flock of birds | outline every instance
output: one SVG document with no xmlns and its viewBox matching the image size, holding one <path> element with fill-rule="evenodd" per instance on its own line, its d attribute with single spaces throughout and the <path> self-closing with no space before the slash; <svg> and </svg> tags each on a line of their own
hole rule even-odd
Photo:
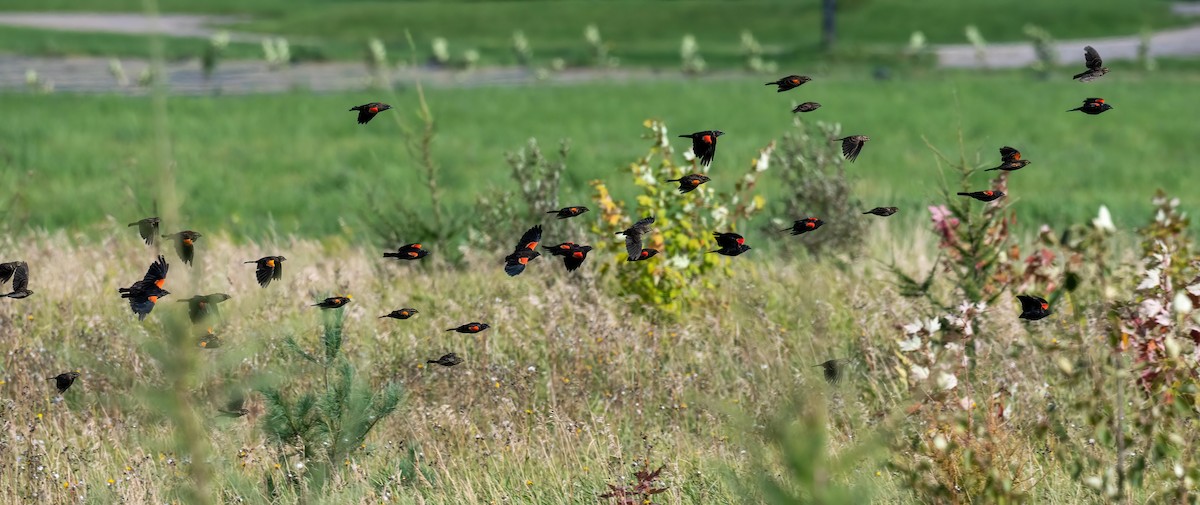
<svg viewBox="0 0 1200 505">
<path fill-rule="evenodd" d="M 141 321 L 149 315 L 159 301 L 171 293 L 164 288 L 170 266 L 160 254 L 141 279 L 118 291 Z M 542 227 L 538 224 L 524 233 L 511 254 L 504 258 L 504 271 L 510 276 L 520 275 L 529 263 L 541 255 L 536 249 L 541 241 Z M 645 261 L 657 255 L 660 251 L 643 247 L 642 237 L 651 232 L 655 217 L 646 217 L 617 235 L 624 235 L 628 261 Z M 12 279 L 12 291 L 0 297 L 14 299 L 29 298 L 34 292 L 29 289 L 29 268 L 25 261 L 0 263 L 0 287 Z M 218 313 L 217 305 L 231 297 L 226 293 L 195 296 L 178 302 L 187 303 L 190 320 L 197 326 Z M 698 161 L 706 167 L 713 161 L 718 138 L 725 133 L 716 129 L 679 136 L 691 139 L 692 151 Z M 564 242 L 548 248 L 550 255 L 561 257 L 567 270 L 574 271 L 582 265 L 592 247 L 571 242 Z M 257 281 L 264 289 L 274 280 L 281 279 L 284 256 L 268 256 L 253 261 Z M 186 230 L 160 236 L 173 241 L 179 258 L 186 264 L 191 265 L 195 254 L 195 243 L 202 235 L 194 231 Z M 730 232 L 712 232 L 719 249 L 711 252 L 727 256 L 737 256 L 751 249 L 742 235 Z M 1051 314 L 1049 303 L 1044 298 L 1030 295 L 1017 295 L 1022 306 L 1021 319 L 1039 320 Z M 1082 82 L 1093 81 L 1109 72 L 1097 51 L 1088 45 L 1084 53 L 1087 70 L 1072 77 Z M 987 170 L 1016 171 L 1030 164 L 1016 148 L 1000 147 L 1001 165 Z M 855 161 L 870 138 L 864 135 L 852 135 L 832 140 L 840 143 L 843 156 L 851 162 Z M 160 218 L 149 217 L 130 224 L 148 245 L 154 245 L 159 238 Z M 407 261 L 421 260 L 431 254 L 421 244 L 412 242 L 382 256 Z M 378 114 L 392 108 L 389 104 L 373 102 L 351 108 L 358 113 L 357 122 L 365 125 Z M 681 195 L 711 181 L 707 175 L 694 173 L 666 182 L 678 182 Z M 807 217 L 794 221 L 792 226 L 783 230 L 798 235 L 814 231 L 825 223 L 819 218 Z M 1071 110 L 1095 116 L 1113 108 L 1101 98 L 1087 98 L 1080 107 Z M 777 86 L 778 93 L 791 90 L 813 80 L 808 76 L 792 75 L 765 84 Z M 841 360 L 835 359 L 819 364 L 827 381 L 837 383 L 841 376 Z M 988 202 L 1007 196 L 1002 191 L 992 189 L 957 194 Z M 349 296 L 333 296 L 312 305 L 324 309 L 340 309 L 352 301 Z M 52 377 L 60 394 L 69 389 L 80 374 L 72 371 Z M 585 206 L 571 206 L 547 212 L 561 219 L 573 218 L 589 211 Z M 470 334 L 486 331 L 490 325 L 480 322 L 470 322 L 447 330 Z M 198 347 L 219 348 L 222 340 L 210 329 L 198 338 Z M 454 352 L 426 362 L 449 367 L 464 361 Z M 400 308 L 380 318 L 409 319 L 419 312 L 413 308 Z M 221 412 L 237 416 L 246 414 L 241 398 L 236 398 Z M 899 210 L 895 207 L 877 207 L 863 213 L 884 217 L 891 216 Z M 812 112 L 822 106 L 817 102 L 804 102 L 793 109 L 794 113 Z"/>
</svg>

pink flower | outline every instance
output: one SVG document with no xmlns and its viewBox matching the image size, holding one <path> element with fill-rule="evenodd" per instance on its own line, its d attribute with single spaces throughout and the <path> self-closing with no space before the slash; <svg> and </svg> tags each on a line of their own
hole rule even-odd
<svg viewBox="0 0 1200 505">
<path fill-rule="evenodd" d="M 928 207 L 935 230 L 942 238 L 944 244 L 952 243 L 955 239 L 955 230 L 960 223 L 959 219 L 955 218 L 945 205 L 940 206 L 930 206 Z"/>
</svg>

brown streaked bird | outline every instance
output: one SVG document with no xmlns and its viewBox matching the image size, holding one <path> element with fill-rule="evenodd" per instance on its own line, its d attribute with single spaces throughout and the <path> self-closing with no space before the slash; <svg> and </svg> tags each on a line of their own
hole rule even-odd
<svg viewBox="0 0 1200 505">
<path fill-rule="evenodd" d="M 1022 159 L 1021 151 L 1009 146 L 1000 147 L 1002 161 L 1001 165 L 994 168 L 987 169 L 986 171 L 1002 170 L 1005 171 L 1012 171 L 1020 169 L 1031 163 L 1031 161 Z"/>
<path fill-rule="evenodd" d="M 45 380 L 54 380 L 56 388 L 59 394 L 65 393 L 73 384 L 76 379 L 80 376 L 80 373 L 72 371 L 73 372 L 66 372 L 53 377 L 48 378 Z"/>
<path fill-rule="evenodd" d="M 712 162 L 715 152 L 718 137 L 725 133 L 718 130 L 711 130 L 709 131 L 703 131 L 685 135 L 679 135 L 679 137 L 692 139 L 692 152 L 702 165 L 707 166 Z"/>
<path fill-rule="evenodd" d="M 26 262 L 22 261 L 14 261 L 16 262 L 0 263 L 0 286 L 12 279 L 12 291 L 6 294 L 0 294 L 0 298 L 8 297 L 6 298 L 21 299 L 26 298 L 32 295 L 33 291 L 28 289 L 28 266 Z"/>
<path fill-rule="evenodd" d="M 958 192 L 957 194 L 961 196 L 966 196 L 985 202 L 990 202 L 1005 196 L 1006 195 L 1003 191 L 995 190 L 983 190 L 985 191 L 967 192 Z"/>
<path fill-rule="evenodd" d="M 217 334 L 215 334 L 212 328 L 208 328 L 206 332 L 201 333 L 197 338 L 197 347 L 205 349 L 216 349 L 222 346 L 223 342 Z"/>
<path fill-rule="evenodd" d="M 490 325 L 486 323 L 474 322 L 470 322 L 454 328 L 450 328 L 444 331 L 454 331 L 459 333 L 472 334 L 484 331 L 490 328 Z"/>
<path fill-rule="evenodd" d="M 371 103 L 353 107 L 348 111 L 358 111 L 357 120 L 359 124 L 365 124 L 372 120 L 378 113 L 391 109 L 392 107 L 387 104 L 379 102 L 371 102 Z"/>
<path fill-rule="evenodd" d="M 444 355 L 435 360 L 427 360 L 425 363 L 436 364 L 447 367 L 455 366 L 463 362 L 463 359 L 454 353 L 452 352 Z"/>
<path fill-rule="evenodd" d="M 730 232 L 728 233 L 712 232 L 719 248 L 718 250 L 710 251 L 710 253 L 716 253 L 727 256 L 737 256 L 751 249 L 751 247 L 745 244 L 745 238 L 739 234 Z"/>
<path fill-rule="evenodd" d="M 128 225 L 128 227 L 137 226 L 139 234 L 147 245 L 153 245 L 157 239 L 159 232 L 160 219 L 157 217 L 148 217 Z"/>
<path fill-rule="evenodd" d="M 821 104 L 816 102 L 805 102 L 796 106 L 792 111 L 794 113 L 805 113 L 814 111 L 821 107 Z"/>
<path fill-rule="evenodd" d="M 1051 315 L 1050 305 L 1044 298 L 1028 295 L 1018 295 L 1017 297 L 1022 306 L 1022 311 L 1018 318 L 1029 320 L 1039 320 Z"/>
<path fill-rule="evenodd" d="M 651 226 L 656 219 L 652 216 L 641 219 L 629 228 L 621 232 L 615 233 L 618 235 L 625 235 L 626 247 L 629 261 L 637 261 L 642 259 L 646 259 L 658 253 L 656 251 L 643 249 L 642 244 L 642 237 L 651 231 Z M 654 251 L 647 256 L 645 251 Z"/>
<path fill-rule="evenodd" d="M 654 249 L 648 248 L 642 248 L 636 255 L 632 255 L 628 256 L 627 261 L 641 261 L 649 259 L 659 254 L 659 251 Z"/>
<path fill-rule="evenodd" d="M 165 238 L 171 238 L 175 241 L 177 253 L 182 261 L 186 264 L 191 265 L 194 257 L 194 245 L 195 241 L 202 237 L 202 234 L 191 230 L 187 230 L 172 234 L 162 236 Z"/>
<path fill-rule="evenodd" d="M 800 220 L 796 220 L 791 227 L 780 230 L 781 231 L 790 231 L 792 235 L 799 235 L 816 230 L 824 224 L 824 221 L 816 217 L 808 217 Z"/>
<path fill-rule="evenodd" d="M 188 312 L 190 321 L 194 324 L 200 324 L 210 316 L 219 317 L 219 311 L 217 305 L 231 298 L 230 295 L 222 293 L 215 293 L 207 295 L 197 295 L 187 299 L 176 301 L 179 303 L 188 303 Z"/>
<path fill-rule="evenodd" d="M 509 277 L 521 274 L 524 270 L 528 262 L 540 256 L 540 253 L 535 250 L 540 240 L 542 232 L 542 226 L 536 225 L 524 233 L 515 248 L 513 253 L 505 257 L 505 263 L 504 270 Z"/>
<path fill-rule="evenodd" d="M 119 288 L 118 291 L 123 299 L 128 299 L 132 311 L 138 315 L 139 320 L 143 320 L 153 309 L 159 299 L 171 293 L 163 289 L 168 271 L 170 266 L 160 254 L 155 262 L 151 264 L 142 280 L 136 282 L 128 288 Z"/>
<path fill-rule="evenodd" d="M 798 75 L 790 75 L 775 81 L 764 84 L 768 86 L 774 85 L 778 86 L 777 92 L 784 92 L 798 87 L 812 80 L 810 77 Z"/>
<path fill-rule="evenodd" d="M 311 306 L 319 307 L 322 309 L 335 309 L 343 307 L 352 301 L 351 297 L 347 295 L 348 296 L 341 296 L 329 297 L 322 301 Z"/>
<path fill-rule="evenodd" d="M 898 207 L 876 207 L 863 213 L 864 215 L 869 214 L 883 217 L 887 217 L 893 215 L 898 211 Z"/>
<path fill-rule="evenodd" d="M 824 379 L 830 384 L 835 384 L 839 383 L 843 375 L 844 359 L 831 359 L 814 366 L 822 367 Z"/>
<path fill-rule="evenodd" d="M 849 161 L 854 162 L 861 152 L 866 142 L 870 140 L 870 137 L 863 135 L 853 135 L 833 140 L 840 141 L 843 155 Z"/>
<path fill-rule="evenodd" d="M 257 260 L 243 262 L 247 264 L 256 264 L 256 279 L 262 288 L 266 288 L 273 280 L 280 280 L 282 276 L 282 262 L 287 260 L 285 256 L 267 256 Z"/>
<path fill-rule="evenodd" d="M 1109 72 L 1108 68 L 1103 66 L 1103 62 L 1098 52 L 1091 46 L 1086 46 L 1084 49 L 1085 62 L 1087 70 L 1081 73 L 1074 75 L 1073 79 L 1083 82 L 1088 82 L 1097 79 Z"/>
<path fill-rule="evenodd" d="M 684 194 L 693 191 L 701 185 L 711 180 L 709 177 L 701 174 L 690 174 L 678 179 L 668 180 L 664 182 L 679 182 L 679 193 Z"/>
<path fill-rule="evenodd" d="M 1086 98 L 1084 101 L 1082 106 L 1069 110 L 1066 112 L 1079 111 L 1089 115 L 1097 115 L 1114 108 L 1110 105 L 1105 103 L 1105 99 L 1096 97 L 1098 98 Z"/>
<path fill-rule="evenodd" d="M 417 309 L 411 308 L 402 308 L 400 309 L 394 310 L 388 314 L 379 317 L 382 318 L 391 318 L 395 319 L 404 320 L 408 319 L 412 317 L 419 312 Z"/>
<path fill-rule="evenodd" d="M 556 214 L 558 219 L 565 219 L 578 216 L 590 210 L 588 207 L 582 206 L 573 206 L 569 207 L 565 207 L 556 211 L 548 211 L 547 214 Z"/>
<path fill-rule="evenodd" d="M 586 259 L 588 253 L 593 249 L 591 246 L 583 245 L 575 245 L 567 252 L 560 255 L 563 257 L 565 267 L 567 271 L 574 271 L 582 265 Z"/>
<path fill-rule="evenodd" d="M 246 416 L 250 412 L 245 406 L 245 394 L 241 390 L 232 392 L 228 401 L 224 407 L 218 409 L 223 416 L 234 417 L 234 418 Z"/>
</svg>

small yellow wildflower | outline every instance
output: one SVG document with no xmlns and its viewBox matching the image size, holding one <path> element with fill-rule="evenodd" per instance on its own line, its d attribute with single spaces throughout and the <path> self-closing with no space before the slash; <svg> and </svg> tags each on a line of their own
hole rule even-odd
<svg viewBox="0 0 1200 505">
<path fill-rule="evenodd" d="M 43 414 L 42 413 L 38 413 L 36 416 L 39 420 L 43 418 Z"/>
<path fill-rule="evenodd" d="M 107 480 L 107 485 L 110 486 L 114 485 L 116 481 L 113 479 L 111 478 Z"/>
<path fill-rule="evenodd" d="M 570 379 L 566 377 L 565 377 L 562 379 L 563 383 L 570 383 Z"/>
<path fill-rule="evenodd" d="M 526 486 L 532 486 L 533 482 L 532 480 L 526 480 L 525 483 Z"/>
<path fill-rule="evenodd" d="M 70 483 L 68 481 L 64 481 L 63 486 L 64 489 L 68 489 L 70 487 Z"/>
</svg>

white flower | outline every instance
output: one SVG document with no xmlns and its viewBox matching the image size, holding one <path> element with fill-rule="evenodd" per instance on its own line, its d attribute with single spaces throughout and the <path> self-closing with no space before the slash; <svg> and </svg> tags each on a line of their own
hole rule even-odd
<svg viewBox="0 0 1200 505">
<path fill-rule="evenodd" d="M 927 380 L 930 374 L 930 370 L 926 368 L 915 364 L 910 367 L 910 373 L 914 380 L 918 381 L 922 381 Z"/>
<path fill-rule="evenodd" d="M 650 170 L 647 170 L 642 173 L 642 180 L 649 185 L 653 186 L 657 184 L 657 180 L 654 175 Z"/>
<path fill-rule="evenodd" d="M 941 329 L 941 324 L 939 318 L 931 318 L 925 325 L 925 329 L 929 334 L 933 334 Z"/>
<path fill-rule="evenodd" d="M 1181 291 L 1176 294 L 1172 303 L 1172 307 L 1176 314 L 1184 315 L 1191 312 L 1193 309 L 1193 305 L 1189 296 L 1185 292 Z"/>
<path fill-rule="evenodd" d="M 719 223 L 724 223 L 728 216 L 729 212 L 728 208 L 722 206 L 718 206 L 711 211 L 712 219 Z"/>
<path fill-rule="evenodd" d="M 910 352 L 918 350 L 922 347 L 922 341 L 918 335 L 913 334 L 910 339 L 898 341 L 901 352 Z M 926 371 L 926 376 L 928 376 L 928 371 Z"/>
<path fill-rule="evenodd" d="M 943 390 L 949 390 L 955 388 L 957 385 L 957 379 L 955 375 L 945 372 L 941 372 L 937 379 L 937 386 Z"/>
<path fill-rule="evenodd" d="M 1160 285 L 1161 279 L 1161 270 L 1157 269 L 1149 269 L 1144 273 L 1144 277 L 1141 283 L 1137 286 L 1136 290 L 1144 290 L 1156 288 Z"/>
<path fill-rule="evenodd" d="M 760 154 L 755 164 L 755 171 L 760 172 L 768 170 L 769 166 L 770 157 L 771 151 L 763 149 L 765 150 L 760 151 Z"/>
<path fill-rule="evenodd" d="M 1092 220 L 1092 224 L 1097 230 L 1107 232 L 1112 232 L 1116 230 L 1110 212 L 1103 204 L 1099 209 L 1097 217 Z"/>
<path fill-rule="evenodd" d="M 1144 301 L 1142 303 L 1139 307 L 1139 311 L 1142 316 L 1148 318 L 1154 318 L 1162 312 L 1164 308 L 1161 303 L 1156 299 L 1151 298 Z"/>
<path fill-rule="evenodd" d="M 919 319 L 918 321 L 902 326 L 906 334 L 911 335 L 915 334 L 920 332 L 923 326 L 922 322 Z"/>
<path fill-rule="evenodd" d="M 686 269 L 690 265 L 690 261 L 688 257 L 684 255 L 675 255 L 670 258 L 669 262 L 671 266 L 676 269 Z"/>
</svg>

